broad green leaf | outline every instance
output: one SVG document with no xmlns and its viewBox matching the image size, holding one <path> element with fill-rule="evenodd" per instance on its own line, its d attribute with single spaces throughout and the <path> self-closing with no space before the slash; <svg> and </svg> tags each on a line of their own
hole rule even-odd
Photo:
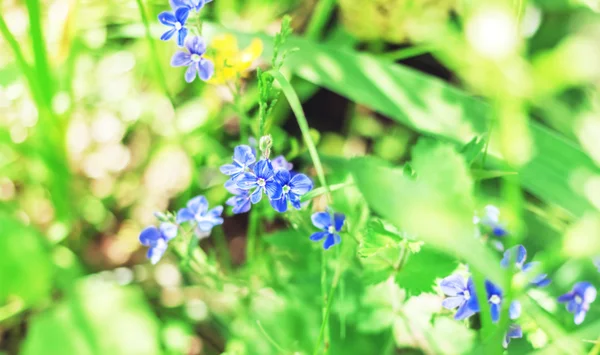
<svg viewBox="0 0 600 355">
<path fill-rule="evenodd" d="M 33 317 L 30 322 L 28 334 L 24 342 L 22 350 L 22 355 L 36 355 L 40 354 L 51 355 L 76 354 L 80 355 L 95 354 L 134 355 L 160 354 L 158 321 L 150 309 L 139 289 L 132 287 L 121 287 L 106 283 L 92 277 L 79 282 L 67 299 L 52 308 Z"/>
<path fill-rule="evenodd" d="M 53 267 L 50 255 L 50 249 L 45 246 L 43 238 L 34 228 L 25 225 L 11 217 L 1 214 L 0 216 L 0 306 L 15 300 L 23 301 L 28 306 L 36 303 L 49 295 L 52 287 Z"/>
<path fill-rule="evenodd" d="M 442 278 L 449 275 L 458 265 L 455 259 L 443 253 L 441 253 L 426 245 L 421 247 L 419 251 L 415 253 L 410 253 L 407 261 L 398 272 L 395 279 L 396 283 L 402 288 L 406 290 L 409 295 L 418 295 L 424 292 L 431 292 L 437 278 Z"/>
<path fill-rule="evenodd" d="M 499 258 L 486 248 L 475 238 L 472 220 L 474 209 L 472 194 L 472 182 L 463 158 L 451 145 L 421 140 L 414 149 L 412 163 L 417 175 L 415 180 L 407 178 L 400 169 L 394 168 L 377 159 L 369 158 L 356 158 L 348 163 L 354 175 L 356 183 L 372 210 L 388 220 L 407 233 L 445 253 L 465 261 L 473 268 L 483 273 L 493 280 L 502 284 L 502 271 L 499 266 Z"/>
</svg>

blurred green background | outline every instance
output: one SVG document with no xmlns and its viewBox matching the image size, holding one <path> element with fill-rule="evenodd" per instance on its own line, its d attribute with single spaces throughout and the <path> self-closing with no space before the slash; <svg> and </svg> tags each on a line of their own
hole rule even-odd
<svg viewBox="0 0 600 355">
<path fill-rule="evenodd" d="M 197 277 L 178 259 L 170 255 L 155 267 L 149 264 L 137 239 L 140 230 L 155 222 L 154 211 L 175 210 L 196 194 L 204 193 L 213 204 L 223 204 L 227 197 L 218 167 L 229 160 L 234 146 L 239 143 L 240 116 L 256 117 L 259 91 L 253 70 L 239 82 L 242 94 L 235 103 L 227 86 L 183 81 L 183 70 L 168 65 L 176 45 L 158 40 L 163 29 L 155 17 L 170 7 L 166 0 L 5 0 L 0 2 L 0 350 L 4 354 L 311 354 L 321 326 L 321 252 L 308 242 L 307 212 L 294 213 L 285 221 L 262 208 L 258 229 L 262 238 L 260 259 L 254 265 L 245 261 L 248 217 L 228 215 L 224 226 L 212 232 L 221 237 L 201 241 L 207 268 L 219 266 L 224 272 Z M 381 193 L 359 185 L 384 186 L 360 176 L 352 157 L 373 155 L 395 166 L 409 161 L 413 144 L 423 135 L 461 148 L 475 137 L 480 151 L 485 144 L 486 158 L 478 151 L 469 171 L 476 187 L 471 212 L 490 202 L 497 204 L 516 235 L 509 241 L 523 243 L 555 280 L 548 290 L 532 292 L 523 324 L 527 340 L 513 342 L 510 352 L 585 353 L 600 334 L 599 312 L 593 308 L 581 328 L 573 327 L 571 317 L 552 299 L 583 278 L 595 284 L 599 275 L 591 260 L 600 253 L 600 2 L 596 0 L 481 1 L 463 0 L 215 0 L 202 10 L 203 32 L 209 42 L 220 33 L 236 35 L 241 49 L 260 37 L 265 51 L 253 65 L 267 68 L 282 15 L 291 14 L 295 33 L 284 68 L 300 97 L 332 183 L 349 182 L 354 175 L 359 187 L 336 195 L 337 202 L 356 226 L 348 237 L 348 258 L 332 312 L 330 354 L 467 354 L 478 342 L 474 331 L 452 320 L 440 308 L 441 295 L 427 284 L 427 292 L 410 298 L 422 268 L 431 281 L 449 274 L 457 266 L 432 253 L 399 285 L 366 272 L 371 266 L 355 251 L 368 233 L 369 207 L 381 215 L 373 196 Z M 283 96 L 272 113 L 274 149 L 314 176 L 297 124 Z M 435 223 L 416 199 L 406 196 L 389 207 L 422 211 L 414 223 Z M 451 239 L 426 239 L 444 252 L 454 253 Z M 451 175 L 446 182 L 434 181 L 441 190 L 455 186 Z M 336 265 L 325 265 L 332 279 Z M 459 258 L 474 262 L 468 251 Z M 325 201 L 317 201 L 313 209 L 323 208 Z M 427 229 L 434 236 L 444 232 Z"/>
</svg>

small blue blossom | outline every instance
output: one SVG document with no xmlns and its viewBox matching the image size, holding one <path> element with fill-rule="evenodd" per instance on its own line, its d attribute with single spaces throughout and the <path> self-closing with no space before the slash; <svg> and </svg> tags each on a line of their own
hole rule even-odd
<svg viewBox="0 0 600 355">
<path fill-rule="evenodd" d="M 179 210 L 177 214 L 176 220 L 178 224 L 189 221 L 195 223 L 198 231 L 204 233 L 210 232 L 213 227 L 223 223 L 223 219 L 221 216 L 223 210 L 223 206 L 217 206 L 210 210 L 208 208 L 208 200 L 203 196 L 197 196 L 188 201 L 186 207 Z"/>
<path fill-rule="evenodd" d="M 198 11 L 206 4 L 212 2 L 212 0 L 170 0 L 171 7 L 175 10 L 179 8 L 187 8 L 189 12 L 189 10 L 193 10 Z"/>
<path fill-rule="evenodd" d="M 224 174 L 230 176 L 232 180 L 236 179 L 241 175 L 248 171 L 251 166 L 256 162 L 256 158 L 253 150 L 250 146 L 246 145 L 242 145 L 235 147 L 234 151 L 233 160 L 233 164 L 226 164 L 221 166 L 220 171 Z"/>
<path fill-rule="evenodd" d="M 271 161 L 273 167 L 275 171 L 284 170 L 291 171 L 293 168 L 293 164 L 289 163 L 285 158 L 283 155 L 281 155 L 271 160 L 273 161 Z"/>
<path fill-rule="evenodd" d="M 493 322 L 498 322 L 500 318 L 501 305 L 503 300 L 503 295 L 502 291 L 499 287 L 486 279 L 485 284 L 488 302 L 490 305 L 491 317 Z M 513 301 L 510 305 L 509 309 L 509 313 L 510 319 L 516 319 L 520 317 L 521 311 L 521 306 L 519 301 Z"/>
<path fill-rule="evenodd" d="M 576 283 L 571 291 L 559 297 L 557 302 L 565 303 L 568 311 L 574 314 L 574 323 L 578 325 L 582 323 L 585 318 L 585 316 L 589 309 L 591 303 L 595 300 L 597 291 L 591 283 L 585 281 Z"/>
<path fill-rule="evenodd" d="M 177 35 L 176 39 L 179 47 L 184 46 L 184 41 L 188 33 L 188 30 L 185 26 L 189 13 L 189 9 L 185 7 L 181 7 L 173 12 L 163 12 L 158 15 L 159 21 L 164 25 L 171 27 L 159 38 L 164 41 L 171 39 L 176 33 Z"/>
<path fill-rule="evenodd" d="M 193 81 L 197 74 L 200 78 L 200 79 L 205 81 L 212 77 L 214 70 L 214 64 L 209 60 L 203 57 L 206 51 L 206 45 L 201 37 L 192 36 L 185 39 L 185 46 L 188 51 L 188 53 L 180 51 L 174 54 L 171 60 L 171 65 L 175 67 L 184 66 L 188 67 L 185 74 L 185 80 L 189 83 Z"/>
<path fill-rule="evenodd" d="M 292 176 L 290 172 L 286 170 L 279 170 L 275 176 L 275 181 L 281 186 L 282 190 L 281 198 L 277 199 L 273 199 L 270 201 L 273 208 L 280 213 L 286 212 L 288 207 L 288 200 L 290 201 L 293 207 L 299 210 L 301 208 L 300 197 L 305 194 L 313 188 L 313 182 L 305 174 L 296 174 Z"/>
<path fill-rule="evenodd" d="M 516 324 L 511 324 L 507 332 L 504 337 L 503 342 L 502 344 L 504 348 L 507 348 L 511 340 L 511 339 L 522 338 L 523 334 L 522 330 L 520 326 Z"/>
<path fill-rule="evenodd" d="M 442 301 L 442 306 L 447 309 L 453 309 L 459 307 L 454 317 L 455 320 L 462 320 L 467 318 L 478 312 L 479 312 L 479 305 L 475 293 L 475 289 L 472 278 L 469 278 L 467 282 L 462 276 L 455 274 L 443 279 L 440 284 L 440 287 L 444 294 L 450 296 Z"/>
<path fill-rule="evenodd" d="M 474 222 L 490 229 L 493 235 L 499 237 L 503 237 L 507 235 L 507 231 L 504 225 L 500 221 L 500 210 L 496 207 L 492 205 L 488 205 L 484 207 L 484 214 L 481 218 L 475 217 Z"/>
<path fill-rule="evenodd" d="M 142 245 L 149 247 L 147 254 L 147 257 L 152 264 L 156 264 L 162 257 L 167 249 L 168 242 L 177 236 L 177 225 L 166 222 L 165 223 L 161 223 L 159 227 L 151 226 L 144 229 L 139 236 L 139 240 Z"/>
<path fill-rule="evenodd" d="M 236 214 L 244 213 L 249 211 L 251 207 L 251 203 L 249 193 L 247 190 L 243 190 L 237 187 L 236 181 L 229 179 L 225 184 L 225 188 L 231 193 L 235 195 L 231 197 L 226 201 L 226 204 L 233 207 L 233 213 Z"/>
<path fill-rule="evenodd" d="M 314 226 L 323 230 L 324 231 L 313 233 L 310 237 L 310 241 L 318 241 L 325 239 L 323 246 L 323 248 L 327 250 L 334 245 L 341 243 L 341 238 L 339 234 L 345 222 L 345 215 L 341 213 L 336 213 L 332 216 L 327 212 L 316 212 L 311 216 L 312 222 Z"/>
<path fill-rule="evenodd" d="M 254 164 L 252 172 L 246 172 L 241 175 L 236 182 L 238 187 L 243 190 L 249 190 L 256 188 L 250 195 L 251 202 L 254 204 L 258 203 L 262 198 L 262 193 L 265 192 L 270 200 L 282 198 L 282 187 L 275 179 L 275 173 L 273 167 L 268 159 L 263 159 Z"/>
<path fill-rule="evenodd" d="M 529 272 L 536 269 L 540 262 L 533 262 L 525 263 L 527 255 L 527 251 L 523 245 L 518 245 L 505 251 L 503 257 L 501 261 L 501 267 L 508 268 L 511 259 L 515 262 L 515 266 L 520 270 L 525 273 Z M 547 274 L 538 274 L 531 279 L 530 282 L 531 285 L 539 287 L 544 287 L 550 284 L 551 280 L 547 276 Z"/>
</svg>

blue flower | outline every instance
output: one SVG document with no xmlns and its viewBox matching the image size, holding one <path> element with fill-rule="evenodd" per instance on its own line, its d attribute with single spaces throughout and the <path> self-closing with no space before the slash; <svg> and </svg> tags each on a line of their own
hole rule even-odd
<svg viewBox="0 0 600 355">
<path fill-rule="evenodd" d="M 142 245 L 149 247 L 147 254 L 147 258 L 150 259 L 152 264 L 156 264 L 162 257 L 167 249 L 168 242 L 177 236 L 177 225 L 166 222 L 160 224 L 159 228 L 152 226 L 146 228 L 139 234 L 139 240 Z"/>
<path fill-rule="evenodd" d="M 455 320 L 462 320 L 467 318 L 478 312 L 479 312 L 479 305 L 476 297 L 474 284 L 472 278 L 469 278 L 467 282 L 462 276 L 455 274 L 456 275 L 451 275 L 443 279 L 440 284 L 441 290 L 449 297 L 443 300 L 442 306 L 447 309 L 453 309 L 459 307 L 454 317 Z"/>
<path fill-rule="evenodd" d="M 500 210 L 496 207 L 492 205 L 488 205 L 484 207 L 484 216 L 480 218 L 475 218 L 475 222 L 484 226 L 490 229 L 493 235 L 499 237 L 503 237 L 508 233 L 504 225 L 500 223 L 499 217 L 500 215 Z"/>
<path fill-rule="evenodd" d="M 272 165 L 275 171 L 284 170 L 291 171 L 293 168 L 293 164 L 289 163 L 282 154 L 272 160 Z"/>
<path fill-rule="evenodd" d="M 178 52 L 174 54 L 171 60 L 171 65 L 175 67 L 184 66 L 188 66 L 185 75 L 185 80 L 189 83 L 193 81 L 197 75 L 204 81 L 210 79 L 214 72 L 214 64 L 209 60 L 202 57 L 206 51 L 206 45 L 201 37 L 193 36 L 186 39 L 185 46 L 189 53 L 183 52 Z"/>
<path fill-rule="evenodd" d="M 237 187 L 236 181 L 229 179 L 225 184 L 225 188 L 231 193 L 235 195 L 231 197 L 226 201 L 226 204 L 233 207 L 233 213 L 236 214 L 244 213 L 249 211 L 251 207 L 251 203 L 249 193 L 247 190 L 243 190 Z"/>
<path fill-rule="evenodd" d="M 234 151 L 233 160 L 233 164 L 225 164 L 220 167 L 220 171 L 224 174 L 230 176 L 232 180 L 234 180 L 244 173 L 256 162 L 256 158 L 253 150 L 250 146 L 246 145 L 242 145 L 235 147 Z"/>
<path fill-rule="evenodd" d="M 280 213 L 286 212 L 288 207 L 288 200 L 290 201 L 293 207 L 299 210 L 301 208 L 300 197 L 305 194 L 313 188 L 313 183 L 305 174 L 297 174 L 292 176 L 290 172 L 286 170 L 279 170 L 275 176 L 275 181 L 281 186 L 282 190 L 281 198 L 277 199 L 273 199 L 270 201 L 273 208 Z"/>
<path fill-rule="evenodd" d="M 591 283 L 585 281 L 576 283 L 571 291 L 559 297 L 557 302 L 567 303 L 566 307 L 568 311 L 574 314 L 574 322 L 578 325 L 582 323 L 589 308 L 591 303 L 595 300 L 597 291 Z"/>
<path fill-rule="evenodd" d="M 210 232 L 213 227 L 223 223 L 223 219 L 221 216 L 223 210 L 223 206 L 218 206 L 208 211 L 208 200 L 203 196 L 198 196 L 188 201 L 186 208 L 180 209 L 177 214 L 176 222 L 179 223 L 190 221 L 194 222 L 200 232 Z"/>
<path fill-rule="evenodd" d="M 269 160 L 264 159 L 257 162 L 254 166 L 252 172 L 246 172 L 237 179 L 237 186 L 243 190 L 248 190 L 256 188 L 250 195 L 251 202 L 254 204 L 258 203 L 262 198 L 263 191 L 266 192 L 269 199 L 279 199 L 282 195 L 282 188 L 275 179 L 275 173 Z"/>
<path fill-rule="evenodd" d="M 522 338 L 523 334 L 522 330 L 520 326 L 516 324 L 511 324 L 507 332 L 504 337 L 503 342 L 502 344 L 504 348 L 507 348 L 512 338 L 513 339 L 518 338 Z"/>
<path fill-rule="evenodd" d="M 525 263 L 527 255 L 527 251 L 523 245 L 518 245 L 505 251 L 503 257 L 501 261 L 501 267 L 508 268 L 511 259 L 515 262 L 515 266 L 521 271 L 526 273 L 535 269 L 539 264 L 539 262 L 533 262 Z M 550 284 L 551 280 L 547 276 L 547 274 L 540 274 L 535 276 L 530 280 L 530 284 L 539 287 L 544 287 Z"/>
<path fill-rule="evenodd" d="M 311 216 L 312 222 L 314 226 L 323 230 L 324 231 L 313 233 L 310 237 L 310 241 L 318 241 L 325 239 L 323 246 L 323 248 L 327 250 L 332 246 L 341 243 L 341 236 L 336 232 L 340 232 L 345 222 L 345 215 L 340 213 L 335 213 L 333 216 L 333 222 L 330 213 L 326 212 L 316 212 Z"/>
<path fill-rule="evenodd" d="M 161 23 L 171 28 L 164 33 L 160 38 L 161 40 L 165 41 L 171 39 L 177 33 L 177 43 L 179 47 L 183 46 L 186 37 L 189 32 L 185 26 L 189 13 L 189 9 L 185 7 L 181 7 L 173 12 L 163 12 L 158 15 L 158 18 Z"/>
<path fill-rule="evenodd" d="M 500 317 L 501 306 L 503 299 L 503 295 L 502 291 L 499 287 L 486 279 L 485 284 L 488 302 L 490 305 L 491 317 L 493 322 L 498 322 Z M 516 319 L 520 316 L 521 312 L 521 306 L 519 301 L 513 301 L 510 305 L 509 309 L 509 313 L 510 319 Z"/>
</svg>

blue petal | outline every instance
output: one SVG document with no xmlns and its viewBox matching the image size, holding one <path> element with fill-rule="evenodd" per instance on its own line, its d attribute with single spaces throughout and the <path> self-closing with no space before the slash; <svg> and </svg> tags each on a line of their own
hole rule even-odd
<svg viewBox="0 0 600 355">
<path fill-rule="evenodd" d="M 496 295 L 500 297 L 502 297 L 502 293 L 501 289 L 490 281 L 489 280 L 485 280 L 485 285 L 487 294 L 489 299 L 491 296 Z"/>
<path fill-rule="evenodd" d="M 166 222 L 165 223 L 161 223 L 159 228 L 165 240 L 168 241 L 176 237 L 178 232 L 178 226 L 172 223 Z"/>
<path fill-rule="evenodd" d="M 161 238 L 161 234 L 159 230 L 155 227 L 151 226 L 146 228 L 141 232 L 139 236 L 139 240 L 142 245 L 149 246 L 155 244 L 156 241 Z"/>
<path fill-rule="evenodd" d="M 442 306 L 447 309 L 454 309 L 454 308 L 462 306 L 465 302 L 465 298 L 462 296 L 453 296 L 451 297 L 445 298 L 442 302 Z"/>
<path fill-rule="evenodd" d="M 540 274 L 533 278 L 530 282 L 534 286 L 542 288 L 548 286 L 551 282 L 551 281 L 547 276 L 547 274 Z"/>
<path fill-rule="evenodd" d="M 334 222 L 335 230 L 339 232 L 342 228 L 344 224 L 345 220 L 345 215 L 341 213 L 335 213 L 334 216 Z"/>
<path fill-rule="evenodd" d="M 176 32 L 177 31 L 173 28 L 174 29 L 169 30 L 164 33 L 163 34 L 160 38 L 161 40 L 165 41 L 170 39 Z"/>
<path fill-rule="evenodd" d="M 312 222 L 315 227 L 322 229 L 326 229 L 330 226 L 332 225 L 331 218 L 330 214 L 327 212 L 315 212 L 311 217 Z"/>
<path fill-rule="evenodd" d="M 557 301 L 561 303 L 573 301 L 575 295 L 573 292 L 569 292 L 567 293 L 562 295 L 557 298 Z"/>
<path fill-rule="evenodd" d="M 189 221 L 194 219 L 194 215 L 190 210 L 186 208 L 183 208 L 178 211 L 176 218 L 176 222 L 179 224 Z"/>
<path fill-rule="evenodd" d="M 193 82 L 196 76 L 197 68 L 197 66 L 192 63 L 188 66 L 188 67 L 185 73 L 185 81 L 189 83 Z"/>
<path fill-rule="evenodd" d="M 257 177 L 262 178 L 266 180 L 270 178 L 274 175 L 274 172 L 271 164 L 267 159 L 263 159 L 259 161 L 258 161 L 254 167 L 254 172 Z"/>
<path fill-rule="evenodd" d="M 500 316 L 500 312 L 501 306 L 498 304 L 491 304 L 490 307 L 492 321 L 495 323 L 499 321 Z"/>
<path fill-rule="evenodd" d="M 251 147 L 247 145 L 240 145 L 236 147 L 235 146 L 233 160 L 241 166 L 248 166 L 256 161 L 256 158 Z"/>
<path fill-rule="evenodd" d="M 582 309 L 575 313 L 574 319 L 574 323 L 577 325 L 581 324 L 584 320 L 585 319 L 586 311 Z"/>
<path fill-rule="evenodd" d="M 275 170 L 284 170 L 291 171 L 294 165 L 288 162 L 287 161 L 283 155 L 280 155 L 272 160 L 272 165 Z"/>
<path fill-rule="evenodd" d="M 460 306 L 456 313 L 454 317 L 455 320 L 462 320 L 467 318 L 471 316 L 476 313 L 476 312 L 467 306 L 467 303 L 465 303 L 461 306 Z"/>
<path fill-rule="evenodd" d="M 523 335 L 522 330 L 520 326 L 515 324 L 509 325 L 509 329 L 505 336 L 503 340 L 503 348 L 507 348 L 512 338 L 522 338 Z"/>
<path fill-rule="evenodd" d="M 323 248 L 326 250 L 336 244 L 335 234 L 331 233 L 329 233 L 323 245 Z"/>
<path fill-rule="evenodd" d="M 525 261 L 527 256 L 527 252 L 524 246 L 523 245 L 519 245 L 515 248 L 517 248 L 516 262 L 517 266 L 521 268 L 523 265 Z"/>
<path fill-rule="evenodd" d="M 207 212 L 208 208 L 208 202 L 207 200 L 204 196 L 200 195 L 195 197 L 188 201 L 186 205 L 190 212 L 194 214 L 195 215 L 201 215 Z"/>
<path fill-rule="evenodd" d="M 282 186 L 277 183 L 276 181 L 272 180 L 271 181 L 267 181 L 265 185 L 265 190 L 268 197 L 275 200 L 280 199 L 282 196 Z"/>
<path fill-rule="evenodd" d="M 250 197 L 252 204 L 257 204 L 262 199 L 263 189 L 264 188 L 259 187 L 255 189 L 250 196 Z"/>
<path fill-rule="evenodd" d="M 188 33 L 188 32 L 187 28 L 181 28 L 178 32 L 177 45 L 181 48 L 184 44 L 185 39 Z"/>
<path fill-rule="evenodd" d="M 181 7 L 176 10 L 174 15 L 175 15 L 176 20 L 183 26 L 186 22 L 190 11 L 188 7 Z"/>
<path fill-rule="evenodd" d="M 200 79 L 206 81 L 210 79 L 214 73 L 214 64 L 210 60 L 203 58 L 197 64 L 198 76 L 199 74 Z"/>
<path fill-rule="evenodd" d="M 293 194 L 289 193 L 291 194 L 288 194 L 288 197 L 292 205 L 295 209 L 300 210 L 301 208 L 301 203 L 300 199 L 297 195 Z"/>
<path fill-rule="evenodd" d="M 253 188 L 257 186 L 257 182 L 258 178 L 255 174 L 247 172 L 242 174 L 241 174 L 239 178 L 237 179 L 236 183 L 239 188 L 243 190 L 248 190 Z"/>
<path fill-rule="evenodd" d="M 174 26 L 174 25 L 177 20 L 175 16 L 172 12 L 168 12 L 164 11 L 166 12 L 161 12 L 158 16 L 158 20 L 163 24 L 169 26 Z"/>
<path fill-rule="evenodd" d="M 299 195 L 303 195 L 310 191 L 313 187 L 313 181 L 304 174 L 298 174 L 293 176 L 289 182 L 289 184 L 292 193 Z"/>
<path fill-rule="evenodd" d="M 285 170 L 278 170 L 276 174 L 275 175 L 275 181 L 277 181 L 281 186 L 288 185 L 290 182 L 291 176 L 289 171 Z"/>
<path fill-rule="evenodd" d="M 184 52 L 178 52 L 173 55 L 173 56 L 171 60 L 171 66 L 175 67 L 182 66 L 186 66 L 190 64 L 192 62 L 189 54 Z"/>
<path fill-rule="evenodd" d="M 324 231 L 320 231 L 312 234 L 309 239 L 312 241 L 319 241 L 323 239 L 324 238 L 329 235 L 329 233 Z"/>
<path fill-rule="evenodd" d="M 461 293 L 465 291 L 467 287 L 465 279 L 461 276 L 457 274 L 453 274 L 443 279 L 440 283 L 440 287 L 443 293 L 448 296 L 456 296 Z"/>
<path fill-rule="evenodd" d="M 596 290 L 594 286 L 590 283 L 586 281 L 582 281 L 584 282 L 579 282 L 574 285 L 573 290 L 576 294 L 580 295 L 586 303 L 590 303 L 594 301 L 596 297 Z"/>
<path fill-rule="evenodd" d="M 278 212 L 283 213 L 287 211 L 288 206 L 287 199 L 286 195 L 283 195 L 280 199 L 270 200 L 271 206 Z"/>
<path fill-rule="evenodd" d="M 511 302 L 509 309 L 509 313 L 510 319 L 514 320 L 520 317 L 522 309 L 521 306 L 520 302 L 515 300 L 516 301 Z"/>
<path fill-rule="evenodd" d="M 162 257 L 167 249 L 167 244 L 165 240 L 159 239 L 156 245 L 148 249 L 147 256 L 147 258 L 151 260 L 149 261 L 153 264 L 156 264 Z"/>
<path fill-rule="evenodd" d="M 238 174 L 242 172 L 243 172 L 243 167 L 235 163 L 233 164 L 227 164 L 223 165 L 220 167 L 220 171 L 224 174 L 230 176 Z"/>
<path fill-rule="evenodd" d="M 206 52 L 206 45 L 204 41 L 201 37 L 195 36 L 191 36 L 185 41 L 185 45 L 188 50 L 189 50 L 190 54 L 197 54 L 201 56 Z"/>
<path fill-rule="evenodd" d="M 197 229 L 201 231 L 202 232 L 210 232 L 214 226 L 214 225 L 211 221 L 205 220 L 204 220 L 197 223 Z"/>
<path fill-rule="evenodd" d="M 506 236 L 507 232 L 504 227 L 500 226 L 495 226 L 492 230 L 492 232 L 495 236 L 500 237 Z"/>
<path fill-rule="evenodd" d="M 245 190 L 241 190 L 237 185 L 236 181 L 232 180 L 234 179 L 229 179 L 224 185 L 225 188 L 231 193 L 235 195 L 238 195 L 246 193 L 246 191 Z"/>
<path fill-rule="evenodd" d="M 236 214 L 244 213 L 249 211 L 251 207 L 251 202 L 249 197 L 244 197 L 246 198 L 240 198 L 236 201 L 236 205 L 233 209 L 233 213 Z"/>
</svg>

